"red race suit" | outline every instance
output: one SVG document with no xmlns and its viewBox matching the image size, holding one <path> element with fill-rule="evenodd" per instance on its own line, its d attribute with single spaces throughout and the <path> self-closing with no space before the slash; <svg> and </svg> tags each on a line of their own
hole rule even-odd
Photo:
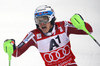
<svg viewBox="0 0 100 66">
<path fill-rule="evenodd" d="M 55 24 L 52 30 L 52 35 L 48 36 L 44 35 L 41 31 L 41 30 L 37 28 L 37 29 L 30 31 L 23 40 L 17 47 L 14 51 L 13 56 L 17 57 L 24 53 L 30 46 L 35 46 L 39 51 L 44 61 L 46 66 L 77 66 L 77 65 L 74 60 L 75 58 L 74 54 L 72 53 L 71 48 L 69 36 L 71 34 L 82 34 L 87 35 L 86 32 L 85 32 L 82 30 L 80 30 L 74 27 L 71 22 L 67 21 L 62 21 L 60 22 L 55 22 Z M 87 29 L 90 33 L 92 32 L 92 28 L 89 24 L 85 22 L 85 25 Z"/>
</svg>

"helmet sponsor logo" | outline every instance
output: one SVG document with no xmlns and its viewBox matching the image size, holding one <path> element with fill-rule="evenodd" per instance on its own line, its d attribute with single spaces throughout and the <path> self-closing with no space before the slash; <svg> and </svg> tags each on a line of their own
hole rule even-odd
<svg viewBox="0 0 100 66">
<path fill-rule="evenodd" d="M 45 9 L 38 9 L 40 10 L 36 10 L 38 11 L 47 10 Z"/>
</svg>

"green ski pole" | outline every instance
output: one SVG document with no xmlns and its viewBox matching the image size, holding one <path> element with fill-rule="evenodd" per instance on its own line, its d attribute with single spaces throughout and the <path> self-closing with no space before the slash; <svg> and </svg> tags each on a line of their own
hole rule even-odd
<svg viewBox="0 0 100 66">
<path fill-rule="evenodd" d="M 9 66 L 12 66 L 10 65 L 11 63 L 11 57 L 13 53 L 13 45 L 11 44 L 12 40 L 7 40 L 6 42 L 5 40 L 3 47 L 4 47 L 4 51 L 8 54 L 9 60 Z"/>
<path fill-rule="evenodd" d="M 100 45 L 96 39 L 92 36 L 86 28 L 85 25 L 83 18 L 78 14 L 76 14 L 72 16 L 71 21 L 74 26 L 78 29 L 80 29 L 86 32 L 98 45 L 99 47 Z"/>
</svg>

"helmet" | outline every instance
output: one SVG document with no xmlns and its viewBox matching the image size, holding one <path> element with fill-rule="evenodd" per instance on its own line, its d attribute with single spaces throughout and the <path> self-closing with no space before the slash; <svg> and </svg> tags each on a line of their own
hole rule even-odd
<svg viewBox="0 0 100 66">
<path fill-rule="evenodd" d="M 36 25 L 38 26 L 41 22 L 46 23 L 51 22 L 51 23 L 53 26 L 56 19 L 55 16 L 55 12 L 54 11 L 51 7 L 46 5 L 42 5 L 42 6 L 37 7 L 35 11 L 34 17 Z M 44 19 L 45 20 L 40 20 L 38 19 L 42 19 L 40 18 Z M 47 18 L 47 20 L 46 20 L 43 18 Z"/>
</svg>

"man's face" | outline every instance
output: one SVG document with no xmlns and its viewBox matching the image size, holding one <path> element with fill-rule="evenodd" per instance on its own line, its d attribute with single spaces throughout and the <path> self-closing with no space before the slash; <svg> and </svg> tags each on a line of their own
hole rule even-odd
<svg viewBox="0 0 100 66">
<path fill-rule="evenodd" d="M 52 27 L 51 23 L 49 21 L 49 17 L 47 16 L 39 16 L 41 17 L 36 17 L 36 21 L 39 26 L 39 28 L 44 32 L 42 33 L 47 33 Z"/>
<path fill-rule="evenodd" d="M 39 24 L 39 28 L 44 32 L 42 33 L 47 33 L 52 27 L 51 23 L 50 22 L 46 23 L 47 24 L 43 23 Z"/>
</svg>

